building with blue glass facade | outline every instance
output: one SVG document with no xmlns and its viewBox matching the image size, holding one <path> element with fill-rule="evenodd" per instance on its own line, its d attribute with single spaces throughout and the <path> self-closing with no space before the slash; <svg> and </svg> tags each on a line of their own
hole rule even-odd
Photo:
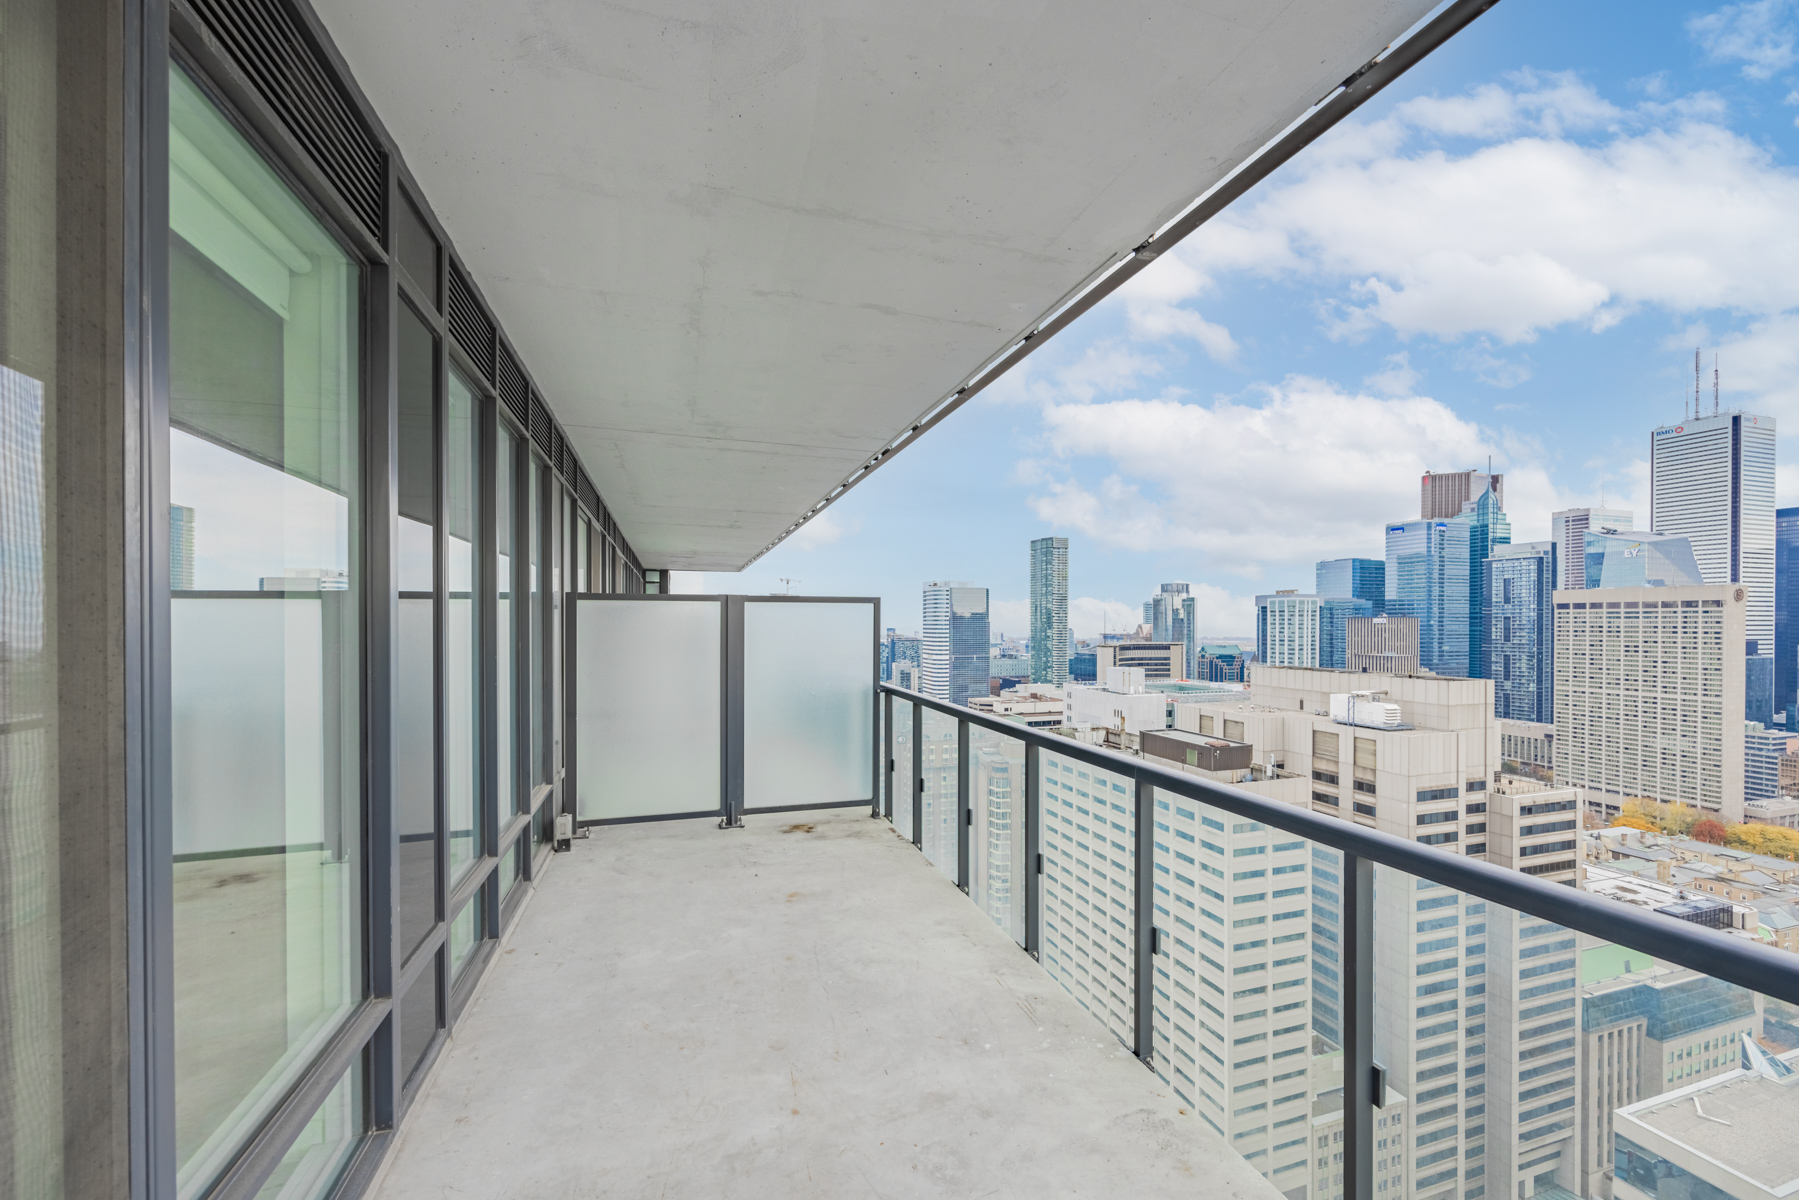
<svg viewBox="0 0 1799 1200">
<path fill-rule="evenodd" d="M 1351 617 L 1372 617 L 1378 610 L 1373 602 L 1365 598 L 1321 596 L 1318 601 L 1319 617 L 1319 642 L 1318 667 L 1344 670 L 1346 666 L 1347 636 L 1347 623 Z M 1381 567 L 1384 576 L 1384 564 L 1375 564 Z M 1367 562 L 1372 560 L 1346 560 Z"/>
<path fill-rule="evenodd" d="M 1485 563 L 1486 599 L 1486 677 L 1494 681 L 1495 716 L 1501 719 L 1549 724 L 1553 721 L 1553 594 L 1557 584 L 1556 544 L 1551 540 L 1496 547 Z"/>
<path fill-rule="evenodd" d="M 1346 597 L 1370 601 L 1375 614 L 1381 613 L 1386 597 L 1385 583 L 1386 563 L 1381 559 L 1343 558 L 1317 562 L 1315 569 L 1315 594 L 1321 597 L 1337 598 Z"/>
<path fill-rule="evenodd" d="M 1468 658 L 1469 674 L 1478 678 L 1486 674 L 1487 602 L 1486 561 L 1496 548 L 1511 543 L 1510 525 L 1502 510 L 1500 495 L 1489 489 L 1463 505 L 1462 513 L 1453 520 L 1465 522 L 1469 527 L 1469 641 Z"/>
<path fill-rule="evenodd" d="M 923 597 L 924 634 L 921 649 L 922 693 L 961 706 L 971 697 L 990 695 L 990 648 L 989 594 L 986 588 L 958 582 L 926 582 Z"/>
<path fill-rule="evenodd" d="M 1469 677 L 1470 536 L 1473 523 L 1458 518 L 1450 520 L 1415 520 L 1390 523 L 1386 528 L 1386 615 L 1410 616 L 1418 619 L 1420 666 L 1439 675 Z"/>
<path fill-rule="evenodd" d="M 1786 713 L 1785 728 L 1799 730 L 1799 620 L 1799 507 L 1776 509 L 1775 536 L 1775 608 L 1773 704 L 1776 711 Z"/>
</svg>

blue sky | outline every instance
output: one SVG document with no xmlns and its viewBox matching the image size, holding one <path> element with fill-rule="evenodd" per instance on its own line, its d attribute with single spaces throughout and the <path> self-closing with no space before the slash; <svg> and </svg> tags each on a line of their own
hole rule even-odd
<svg viewBox="0 0 1799 1200">
<path fill-rule="evenodd" d="M 1551 510 L 1608 499 L 1646 516 L 1646 447 L 1653 426 L 1679 420 L 1692 388 L 1692 350 L 1704 346 L 1707 405 L 1714 352 L 1719 356 L 1724 404 L 1775 416 L 1781 425 L 1780 503 L 1799 504 L 1799 0 L 1705 6 L 1505 0 L 1346 122 L 744 573 L 683 580 L 686 589 L 754 593 L 774 591 L 882 596 L 884 623 L 916 632 L 922 581 L 958 578 L 991 588 L 995 630 L 1022 635 L 1028 628 L 1028 540 L 1053 533 L 1070 539 L 1071 622 L 1080 637 L 1128 622 L 1162 580 L 1194 584 L 1203 633 L 1250 634 L 1255 593 L 1311 585 L 1316 559 L 1381 553 L 1384 522 L 1417 515 L 1419 474 L 1486 465 L 1504 471 L 1514 541 L 1546 539 Z"/>
</svg>

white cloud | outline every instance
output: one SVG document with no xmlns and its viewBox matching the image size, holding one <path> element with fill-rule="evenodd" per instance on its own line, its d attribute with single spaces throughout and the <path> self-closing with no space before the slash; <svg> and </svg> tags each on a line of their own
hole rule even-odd
<svg viewBox="0 0 1799 1200">
<path fill-rule="evenodd" d="M 1711 13 L 1689 19 L 1687 30 L 1706 51 L 1712 62 L 1742 62 L 1741 74 L 1752 80 L 1765 80 L 1799 62 L 1796 50 L 1795 6 L 1792 0 L 1751 0 L 1751 2 L 1727 5 Z"/>
<path fill-rule="evenodd" d="M 1078 638 L 1097 638 L 1108 632 L 1133 631 L 1142 619 L 1141 603 L 1132 604 L 1117 600 L 1080 597 L 1069 601 L 1069 622 L 1071 635 Z"/>
<path fill-rule="evenodd" d="M 1390 396 L 1409 396 L 1422 375 L 1410 366 L 1409 353 L 1403 351 L 1386 357 L 1383 369 L 1364 378 L 1363 386 L 1375 392 Z"/>
<path fill-rule="evenodd" d="M 1531 341 L 1542 331 L 1573 322 L 1601 330 L 1646 305 L 1682 314 L 1716 307 L 1760 317 L 1799 307 L 1799 245 L 1790 216 L 1799 209 L 1799 174 L 1775 163 L 1765 148 L 1701 116 L 1703 98 L 1621 111 L 1569 76 L 1520 75 L 1506 89 L 1489 85 L 1457 97 L 1408 100 L 1382 121 L 1341 128 L 1295 164 L 1286 184 L 1213 220 L 1132 284 L 1157 273 L 1159 296 L 1199 296 L 1229 273 L 1301 277 L 1342 289 L 1326 307 L 1325 330 L 1337 337 L 1355 337 L 1383 324 L 1401 335 L 1455 339 L 1481 334 L 1506 345 Z M 1469 150 L 1445 148 L 1445 136 L 1488 139 Z"/>
<path fill-rule="evenodd" d="M 1030 625 L 1030 600 L 996 600 L 989 597 L 989 629 L 996 635 L 1002 633 L 1014 637 L 1028 636 Z"/>
<path fill-rule="evenodd" d="M 812 550 L 836 543 L 860 530 L 861 518 L 842 518 L 834 508 L 826 508 L 793 533 L 784 543 L 800 550 Z"/>
<path fill-rule="evenodd" d="M 1380 524 L 1418 511 L 1418 477 L 1426 470 L 1464 469 L 1501 449 L 1490 435 L 1431 398 L 1388 399 L 1346 394 L 1325 381 L 1296 377 L 1268 390 L 1262 404 L 1219 400 L 1210 405 L 1139 399 L 1048 406 L 1044 414 L 1049 445 L 1065 461 L 1092 455 L 1109 459 L 1117 472 L 1091 484 L 1073 472 L 1047 478 L 1030 500 L 1038 518 L 1132 550 L 1194 549 L 1210 555 L 1216 565 L 1259 579 L 1263 565 L 1381 552 Z"/>
</svg>

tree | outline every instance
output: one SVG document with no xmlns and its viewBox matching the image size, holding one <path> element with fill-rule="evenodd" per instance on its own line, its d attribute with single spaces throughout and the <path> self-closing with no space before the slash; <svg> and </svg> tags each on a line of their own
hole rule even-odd
<svg viewBox="0 0 1799 1200">
<path fill-rule="evenodd" d="M 1726 844 L 1734 848 L 1791 861 L 1799 861 L 1799 831 L 1760 823 L 1748 823 L 1731 826 L 1726 832 Z"/>
<path fill-rule="evenodd" d="M 1610 827 L 1619 827 L 1632 828 L 1648 832 L 1659 832 L 1659 828 L 1652 818 L 1631 813 L 1612 819 Z"/>
<path fill-rule="evenodd" d="M 1725 826 L 1713 818 L 1707 817 L 1697 821 L 1692 827 L 1690 835 L 1694 840 L 1716 845 L 1725 845 L 1727 841 L 1727 832 Z"/>
</svg>

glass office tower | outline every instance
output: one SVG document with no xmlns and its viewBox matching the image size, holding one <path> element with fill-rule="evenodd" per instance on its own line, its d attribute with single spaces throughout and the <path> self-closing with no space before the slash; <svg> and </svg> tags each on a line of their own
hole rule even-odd
<svg viewBox="0 0 1799 1200">
<path fill-rule="evenodd" d="M 1510 525 L 1500 506 L 1500 496 L 1489 488 L 1463 506 L 1463 512 L 1455 519 L 1469 525 L 1469 613 L 1468 618 L 1469 648 L 1468 653 L 1469 675 L 1476 677 L 1485 676 L 1487 667 L 1486 643 L 1488 634 L 1487 607 L 1489 593 L 1486 582 L 1486 560 L 1495 548 L 1510 543 Z"/>
<path fill-rule="evenodd" d="M 1544 723 L 1553 722 L 1553 596 L 1556 586 L 1556 544 L 1552 541 L 1502 545 L 1486 560 L 1487 614 L 1487 652 L 1486 677 L 1494 680 L 1495 716 L 1504 719 Z"/>
<path fill-rule="evenodd" d="M 1386 599 L 1385 581 L 1386 563 L 1380 559 L 1343 558 L 1318 562 L 1315 568 L 1315 594 L 1321 597 L 1362 599 L 1371 603 L 1377 615 Z"/>
<path fill-rule="evenodd" d="M 1066 538 L 1047 537 L 1031 541 L 1030 575 L 1031 579 L 1031 682 L 1066 687 L 1068 679 L 1069 640 L 1068 623 L 1068 542 Z"/>
<path fill-rule="evenodd" d="M 1775 536 L 1775 604 L 1773 706 L 1776 713 L 1785 713 L 1785 729 L 1799 729 L 1799 635 L 1799 507 L 1776 509 Z"/>
<path fill-rule="evenodd" d="M 1417 521 L 1390 523 L 1386 528 L 1386 614 L 1416 617 L 1419 622 L 1419 653 L 1422 667 L 1438 674 L 1465 677 L 1470 676 L 1469 589 L 1471 574 L 1469 562 L 1471 523 L 1459 520 Z"/>
</svg>

